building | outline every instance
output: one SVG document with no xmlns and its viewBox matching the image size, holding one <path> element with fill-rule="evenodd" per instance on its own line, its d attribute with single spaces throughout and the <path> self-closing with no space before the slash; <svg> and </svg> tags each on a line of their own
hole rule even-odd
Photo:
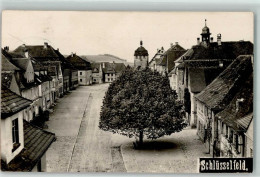
<svg viewBox="0 0 260 177">
<path fill-rule="evenodd" d="M 87 61 L 80 57 L 81 56 L 76 55 L 76 53 L 73 53 L 67 57 L 66 60 L 70 62 L 78 71 L 78 81 L 79 85 L 91 85 L 92 83 L 92 72 L 91 63 Z"/>
<path fill-rule="evenodd" d="M 2 84 L 1 91 L 1 171 L 22 171 L 26 172 L 33 171 L 46 171 L 46 152 L 52 143 L 55 139 L 55 135 L 39 128 L 31 124 L 24 119 L 25 111 L 27 107 L 30 107 L 32 101 L 24 98 L 11 91 Z"/>
<path fill-rule="evenodd" d="M 27 108 L 26 112 L 29 114 L 25 113 L 26 120 L 31 121 L 40 115 L 40 111 L 42 108 L 42 100 L 40 96 L 40 90 L 39 90 L 42 82 L 34 72 L 32 62 L 30 58 L 12 58 L 8 53 L 3 50 L 2 51 L 2 58 L 3 56 L 2 63 L 3 70 L 2 73 L 2 82 L 6 88 L 7 88 L 19 95 L 23 97 L 32 101 L 31 105 Z M 10 64 L 14 65 L 11 69 Z M 20 69 L 19 70 L 15 69 L 15 67 Z M 3 68 L 7 66 L 10 68 Z"/>
<path fill-rule="evenodd" d="M 134 67 L 138 69 L 140 68 L 143 69 L 147 67 L 148 66 L 148 62 L 149 56 L 148 51 L 143 47 L 143 43 L 144 42 L 140 41 L 140 47 L 139 47 L 135 50 L 134 57 Z"/>
<path fill-rule="evenodd" d="M 157 66 L 161 60 L 161 58 L 165 51 L 163 47 L 161 47 L 161 49 L 158 48 L 156 53 L 149 63 L 148 62 L 149 68 L 153 71 L 157 71 Z"/>
<path fill-rule="evenodd" d="M 232 124 L 232 128 L 237 127 L 235 124 L 235 119 L 241 118 L 252 111 L 252 106 L 253 96 L 251 92 L 253 87 L 253 82 L 248 82 L 251 80 L 253 69 L 251 59 L 252 61 L 252 56 L 248 55 L 242 55 L 232 62 L 219 76 L 204 89 L 200 93 L 195 96 L 196 105 L 197 121 L 197 131 L 198 135 L 203 141 L 207 143 L 210 152 L 212 153 L 214 148 L 213 147 L 217 145 L 218 140 L 220 136 L 219 134 L 221 131 L 222 135 L 225 128 L 224 134 L 226 136 L 230 131 L 226 125 L 224 129 L 222 126 L 223 125 L 228 123 L 224 121 L 227 121 Z M 231 112 L 234 110 L 230 110 L 228 106 L 231 102 L 232 105 L 236 105 L 235 112 Z M 239 104 L 244 105 L 242 110 Z M 241 89 L 246 85 L 245 90 Z M 241 98 L 241 103 L 238 102 Z M 242 113 L 240 115 L 235 113 Z M 222 119 L 219 122 L 218 119 Z M 239 108 L 241 110 L 238 112 Z"/>
<path fill-rule="evenodd" d="M 246 82 L 241 85 L 238 91 L 228 106 L 225 107 L 224 110 L 216 114 L 216 126 L 215 147 L 213 146 L 214 151 L 216 156 L 227 157 L 253 157 L 253 73 L 247 78 Z"/>
<path fill-rule="evenodd" d="M 53 79 L 52 87 L 53 95 L 53 100 L 57 100 L 59 97 L 63 95 L 63 77 L 62 73 L 60 57 L 56 52 L 54 48 L 46 42 L 45 41 L 44 45 L 26 45 L 24 44 L 16 48 L 13 52 L 8 52 L 12 55 L 20 55 L 24 56 L 27 55 L 33 58 L 39 62 L 43 65 L 47 67 L 48 71 L 48 73 Z"/>
<path fill-rule="evenodd" d="M 108 81 L 108 83 L 112 82 L 118 78 L 122 72 L 123 71 L 127 68 L 126 67 L 123 63 L 103 63 L 100 65 L 102 65 L 103 81 L 107 83 Z"/>
<path fill-rule="evenodd" d="M 163 53 L 158 61 L 157 63 L 156 61 L 156 70 L 163 75 L 165 75 L 165 73 L 168 73 L 174 69 L 175 65 L 175 61 L 187 51 L 177 43 L 179 42 L 176 42 L 175 45 L 171 43 L 171 47 Z"/>
<path fill-rule="evenodd" d="M 48 75 L 48 71 L 46 67 L 41 64 L 41 63 L 37 61 L 32 59 L 32 63 L 35 75 L 41 80 L 41 83 L 39 89 L 39 95 L 42 101 L 42 103 L 41 108 L 43 112 L 49 109 L 54 102 L 54 100 L 52 100 L 52 96 L 51 89 L 52 77 Z"/>
<path fill-rule="evenodd" d="M 221 41 L 221 34 L 217 34 L 217 40 L 215 43 L 211 35 L 209 27 L 205 24 L 202 30 L 201 36 L 202 40 L 200 42 L 200 38 L 197 38 L 197 45 L 195 45 L 175 61 L 176 67 L 176 71 L 174 72 L 176 81 L 171 83 L 177 84 L 175 86 L 179 99 L 183 101 L 185 106 L 188 122 L 191 125 L 196 126 L 197 118 L 195 95 L 199 94 L 202 90 L 206 88 L 215 78 L 229 66 L 231 62 L 235 60 L 239 55 L 253 55 L 253 44 L 248 41 L 237 41 L 225 42 Z M 183 98 L 179 98 L 182 94 Z"/>
<path fill-rule="evenodd" d="M 102 64 L 100 63 L 91 63 L 92 72 L 92 76 L 93 80 L 92 83 L 97 84 L 103 83 L 103 75 Z"/>
</svg>

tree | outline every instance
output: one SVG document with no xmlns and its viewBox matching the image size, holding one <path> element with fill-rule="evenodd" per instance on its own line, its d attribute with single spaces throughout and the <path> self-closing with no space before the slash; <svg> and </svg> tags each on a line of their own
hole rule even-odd
<svg viewBox="0 0 260 177">
<path fill-rule="evenodd" d="M 101 110 L 99 126 L 102 130 L 121 134 L 130 137 L 130 138 L 134 136 L 139 137 L 139 145 L 143 144 L 143 137 L 145 136 L 149 139 L 156 139 L 165 135 L 171 135 L 172 133 L 181 131 L 185 126 L 183 105 L 177 100 L 177 95 L 175 91 L 171 89 L 168 78 L 160 75 L 158 72 L 154 72 L 149 69 L 141 70 L 135 70 L 128 67 L 117 80 L 110 84 L 103 101 L 103 105 Z"/>
</svg>

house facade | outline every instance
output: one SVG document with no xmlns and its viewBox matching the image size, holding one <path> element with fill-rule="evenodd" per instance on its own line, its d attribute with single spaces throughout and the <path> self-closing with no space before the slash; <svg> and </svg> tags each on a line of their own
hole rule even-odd
<svg viewBox="0 0 260 177">
<path fill-rule="evenodd" d="M 217 156 L 224 156 L 224 150 L 230 141 L 233 141 L 239 144 L 243 143 L 238 143 L 238 138 L 233 139 L 234 132 L 237 135 L 243 135 L 243 138 L 245 132 L 241 133 L 236 122 L 238 118 L 241 118 L 252 111 L 252 105 L 253 96 L 251 92 L 253 84 L 252 79 L 252 67 L 251 58 L 252 56 L 248 55 L 244 55 L 240 56 L 229 65 L 218 77 L 201 92 L 195 96 L 197 115 L 197 133 L 200 138 L 205 142 L 209 149 L 209 153 L 213 153 Z M 242 110 L 240 105 L 244 105 Z"/>
<path fill-rule="evenodd" d="M 17 54 L 25 56 L 27 55 L 33 58 L 39 62 L 43 65 L 48 69 L 48 74 L 53 78 L 53 82 L 52 87 L 53 85 L 52 91 L 51 89 L 53 96 L 54 100 L 56 100 L 61 96 L 63 95 L 63 76 L 62 72 L 61 65 L 60 57 L 52 46 L 45 42 L 44 45 L 26 45 L 24 44 L 18 47 L 12 52 L 10 53 L 17 55 Z"/>
<path fill-rule="evenodd" d="M 197 38 L 197 45 L 192 46 L 192 48 L 188 50 L 180 57 L 176 60 L 175 64 L 179 63 L 178 66 L 175 66 L 176 71 L 173 73 L 177 76 L 173 76 L 179 80 L 171 83 L 177 84 L 171 87 L 175 87 L 177 92 L 179 100 L 182 93 L 183 99 L 185 105 L 190 108 L 185 109 L 190 111 L 186 112 L 189 125 L 197 126 L 197 105 L 196 101 L 194 97 L 198 94 L 218 76 L 222 72 L 229 66 L 231 62 L 235 60 L 239 55 L 249 55 L 253 54 L 253 44 L 248 41 L 237 41 L 225 42 L 221 41 L 221 34 L 217 34 L 217 41 L 215 42 L 211 36 L 210 29 L 205 25 L 202 30 L 201 37 L 202 40 L 200 42 L 200 38 Z M 180 87 L 179 83 L 183 83 L 184 87 Z"/>
<path fill-rule="evenodd" d="M 94 84 L 98 84 L 103 83 L 103 75 L 102 64 L 100 63 L 91 63 L 92 72 L 92 76 L 93 80 L 92 83 Z"/>
<path fill-rule="evenodd" d="M 87 61 L 80 57 L 81 56 L 76 55 L 76 53 L 73 53 L 67 57 L 66 60 L 70 62 L 74 67 L 78 69 L 78 84 L 81 85 L 91 85 L 92 83 L 92 72 L 91 63 Z"/>
<path fill-rule="evenodd" d="M 51 133 L 45 131 L 31 124 L 25 120 L 24 116 L 26 108 L 30 106 L 32 101 L 22 97 L 11 91 L 2 84 L 1 91 L 1 171 L 22 171 L 26 172 L 33 171 L 46 171 L 46 152 L 52 143 L 55 139 L 55 135 Z"/>
</svg>

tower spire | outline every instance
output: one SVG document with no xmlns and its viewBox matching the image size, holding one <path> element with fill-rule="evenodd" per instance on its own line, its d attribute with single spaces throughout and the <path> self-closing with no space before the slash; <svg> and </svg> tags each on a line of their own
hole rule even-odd
<svg viewBox="0 0 260 177">
<path fill-rule="evenodd" d="M 207 26 L 207 19 L 205 19 L 205 26 Z"/>
<path fill-rule="evenodd" d="M 143 45 L 143 41 L 141 40 L 140 42 L 140 46 L 142 46 Z"/>
</svg>

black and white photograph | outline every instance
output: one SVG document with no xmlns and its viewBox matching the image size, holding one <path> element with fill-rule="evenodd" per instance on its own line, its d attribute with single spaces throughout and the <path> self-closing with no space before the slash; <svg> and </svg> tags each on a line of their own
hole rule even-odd
<svg viewBox="0 0 260 177">
<path fill-rule="evenodd" d="M 202 12 L 116 11 L 54 11 L 4 10 L 2 14 L 1 55 L 1 172 L 41 172 L 64 173 L 70 172 L 93 173 L 186 173 L 253 173 L 254 140 L 253 97 L 254 75 L 254 12 Z"/>
</svg>

